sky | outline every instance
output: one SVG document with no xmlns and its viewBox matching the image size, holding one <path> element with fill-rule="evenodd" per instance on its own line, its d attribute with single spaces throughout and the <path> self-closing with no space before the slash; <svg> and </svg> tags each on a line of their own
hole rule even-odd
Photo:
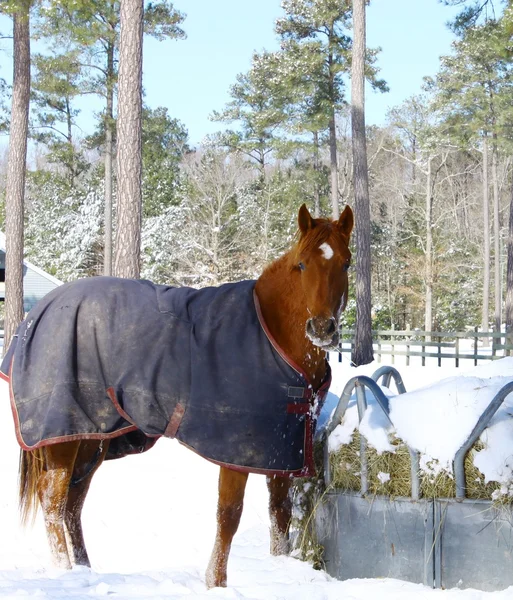
<svg viewBox="0 0 513 600">
<path fill-rule="evenodd" d="M 22 528 L 19 523 L 17 503 L 18 449 L 10 410 L 7 384 L 0 379 L 0 422 L 2 487 L 0 497 L 0 599 L 33 598 L 40 600 L 80 600 L 109 597 L 121 600 L 412 600 L 501 600 L 513 600 L 513 587 L 497 592 L 453 589 L 435 590 L 423 585 L 386 578 L 337 580 L 294 558 L 269 555 L 269 522 L 265 476 L 249 475 L 241 523 L 233 542 L 228 568 L 228 588 L 207 591 L 204 574 L 215 536 L 218 468 L 173 440 L 161 439 L 150 452 L 104 463 L 94 477 L 84 508 L 83 521 L 85 538 L 93 569 L 81 567 L 66 571 L 51 567 L 42 516 L 38 514 L 33 528 Z M 482 407 L 484 394 L 491 400 L 497 380 L 513 380 L 513 358 L 507 358 L 474 368 L 471 360 L 457 370 L 449 360 L 440 367 L 432 366 L 421 367 L 414 357 L 409 368 L 401 357 L 395 362 L 409 393 L 392 399 L 392 419 L 400 408 L 393 401 L 402 401 L 411 434 L 418 439 L 424 424 L 435 429 L 428 442 L 438 441 L 437 452 L 454 438 L 463 439 L 479 415 L 472 412 L 478 405 Z M 332 360 L 334 379 L 330 395 L 340 394 L 348 379 L 357 374 L 371 375 L 382 364 L 374 363 L 354 370 L 345 359 L 342 364 Z M 511 456 L 512 435 L 502 437 L 501 447 Z M 441 389 L 458 394 L 444 402 L 439 401 Z M 446 420 L 443 430 L 438 428 L 435 412 L 439 422 Z M 444 411 L 448 403 L 454 410 Z M 480 560 L 477 550 L 474 559 Z"/>
<path fill-rule="evenodd" d="M 247 72 L 251 65 L 252 54 L 256 51 L 278 49 L 279 45 L 274 30 L 275 20 L 283 15 L 281 0 L 174 0 L 174 7 L 187 15 L 183 27 L 187 35 L 187 40 L 160 42 L 147 37 L 144 43 L 144 58 L 143 81 L 147 104 L 152 108 L 163 106 L 168 108 L 170 117 L 179 119 L 187 128 L 191 145 L 198 145 L 206 135 L 223 129 L 223 124 L 210 121 L 209 116 L 213 110 L 221 110 L 230 99 L 229 92 L 230 86 L 235 83 L 237 74 Z M 420 93 L 423 77 L 437 73 L 440 55 L 449 54 L 454 36 L 445 24 L 459 11 L 458 7 L 446 7 L 438 0 L 373 0 L 367 10 L 367 46 L 383 48 L 378 60 L 382 78 L 389 84 L 390 92 L 385 94 L 366 89 L 366 124 L 384 124 L 388 108 L 397 106 L 412 95 Z M 101 109 L 100 101 L 91 95 L 77 102 L 81 112 L 78 122 L 84 135 L 88 135 L 94 130 L 93 115 Z M 11 41 L 5 40 L 3 44 L 4 52 L 0 53 L 0 75 L 10 82 L 12 69 Z M 12 28 L 11 21 L 0 14 L 0 29 L 7 34 Z"/>
<path fill-rule="evenodd" d="M 208 121 L 213 110 L 221 110 L 229 98 L 229 89 L 238 74 L 249 71 L 253 51 L 279 49 L 274 29 L 275 20 L 282 15 L 281 0 L 216 0 L 174 0 L 175 7 L 188 15 L 183 25 L 188 36 L 187 40 L 158 42 L 147 38 L 144 49 L 144 82 L 147 102 L 152 107 L 167 106 L 171 116 L 179 119 L 187 126 L 192 144 L 198 144 L 205 135 L 222 129 L 222 124 Z M 399 104 L 409 97 L 420 92 L 423 77 L 437 73 L 440 56 L 449 53 L 454 36 L 445 25 L 457 11 L 455 7 L 446 7 L 437 0 L 373 0 L 367 11 L 367 46 L 383 48 L 378 60 L 382 76 L 390 86 L 390 92 L 385 94 L 367 90 L 367 124 L 383 124 L 388 108 Z"/>
</svg>

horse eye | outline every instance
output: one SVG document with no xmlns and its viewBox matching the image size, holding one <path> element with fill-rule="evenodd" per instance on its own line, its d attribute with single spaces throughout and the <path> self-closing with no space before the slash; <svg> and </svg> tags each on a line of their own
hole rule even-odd
<svg viewBox="0 0 513 600">
<path fill-rule="evenodd" d="M 306 270 L 305 269 L 305 266 L 303 262 L 300 262 L 298 265 L 299 269 L 302 271 Z"/>
<path fill-rule="evenodd" d="M 351 266 L 351 263 L 350 262 L 346 262 L 343 266 L 343 270 L 347 272 Z"/>
</svg>

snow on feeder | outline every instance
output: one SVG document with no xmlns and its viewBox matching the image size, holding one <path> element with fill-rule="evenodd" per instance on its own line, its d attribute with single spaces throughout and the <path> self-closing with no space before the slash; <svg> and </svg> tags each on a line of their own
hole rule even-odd
<svg viewBox="0 0 513 600">
<path fill-rule="evenodd" d="M 305 519 L 318 547 L 322 548 L 322 561 L 328 573 L 338 578 L 391 577 L 438 587 L 468 587 L 489 591 L 504 589 L 513 583 L 513 358 L 505 358 L 457 377 L 452 377 L 417 391 L 406 393 L 399 373 L 393 367 L 382 367 L 371 377 L 357 376 L 348 382 L 328 423 L 321 427 L 319 437 L 323 455 L 324 480 L 309 500 L 310 515 Z M 397 388 L 397 396 L 389 390 L 392 377 Z"/>
</svg>

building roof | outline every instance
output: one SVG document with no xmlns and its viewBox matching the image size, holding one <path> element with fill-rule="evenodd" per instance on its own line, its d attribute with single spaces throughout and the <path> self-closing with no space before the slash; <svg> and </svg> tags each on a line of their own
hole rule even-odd
<svg viewBox="0 0 513 600">
<path fill-rule="evenodd" d="M 56 285 L 61 285 L 64 283 L 55 277 L 33 264 L 26 260 L 24 260 L 23 263 L 25 266 L 41 276 L 45 278 Z M 0 231 L 0 251 L 5 253 L 6 249 L 6 242 L 4 233 Z"/>
</svg>

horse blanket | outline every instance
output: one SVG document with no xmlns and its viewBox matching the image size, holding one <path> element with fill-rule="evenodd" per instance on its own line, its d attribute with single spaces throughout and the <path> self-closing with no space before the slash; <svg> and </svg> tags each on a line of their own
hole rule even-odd
<svg viewBox="0 0 513 600">
<path fill-rule="evenodd" d="M 26 451 L 54 443 L 82 439 L 110 439 L 109 459 L 149 449 L 161 435 L 177 439 L 202 456 L 219 464 L 248 472 L 304 476 L 314 474 L 312 445 L 316 418 L 330 384 L 330 372 L 320 391 L 315 395 L 305 373 L 288 359 L 267 330 L 259 310 L 253 280 L 198 290 L 157 285 L 145 280 L 131 280 L 108 277 L 93 277 L 66 284 L 49 293 L 25 318 L 4 359 L 0 371 L 10 383 L 12 407 L 18 441 Z"/>
</svg>

